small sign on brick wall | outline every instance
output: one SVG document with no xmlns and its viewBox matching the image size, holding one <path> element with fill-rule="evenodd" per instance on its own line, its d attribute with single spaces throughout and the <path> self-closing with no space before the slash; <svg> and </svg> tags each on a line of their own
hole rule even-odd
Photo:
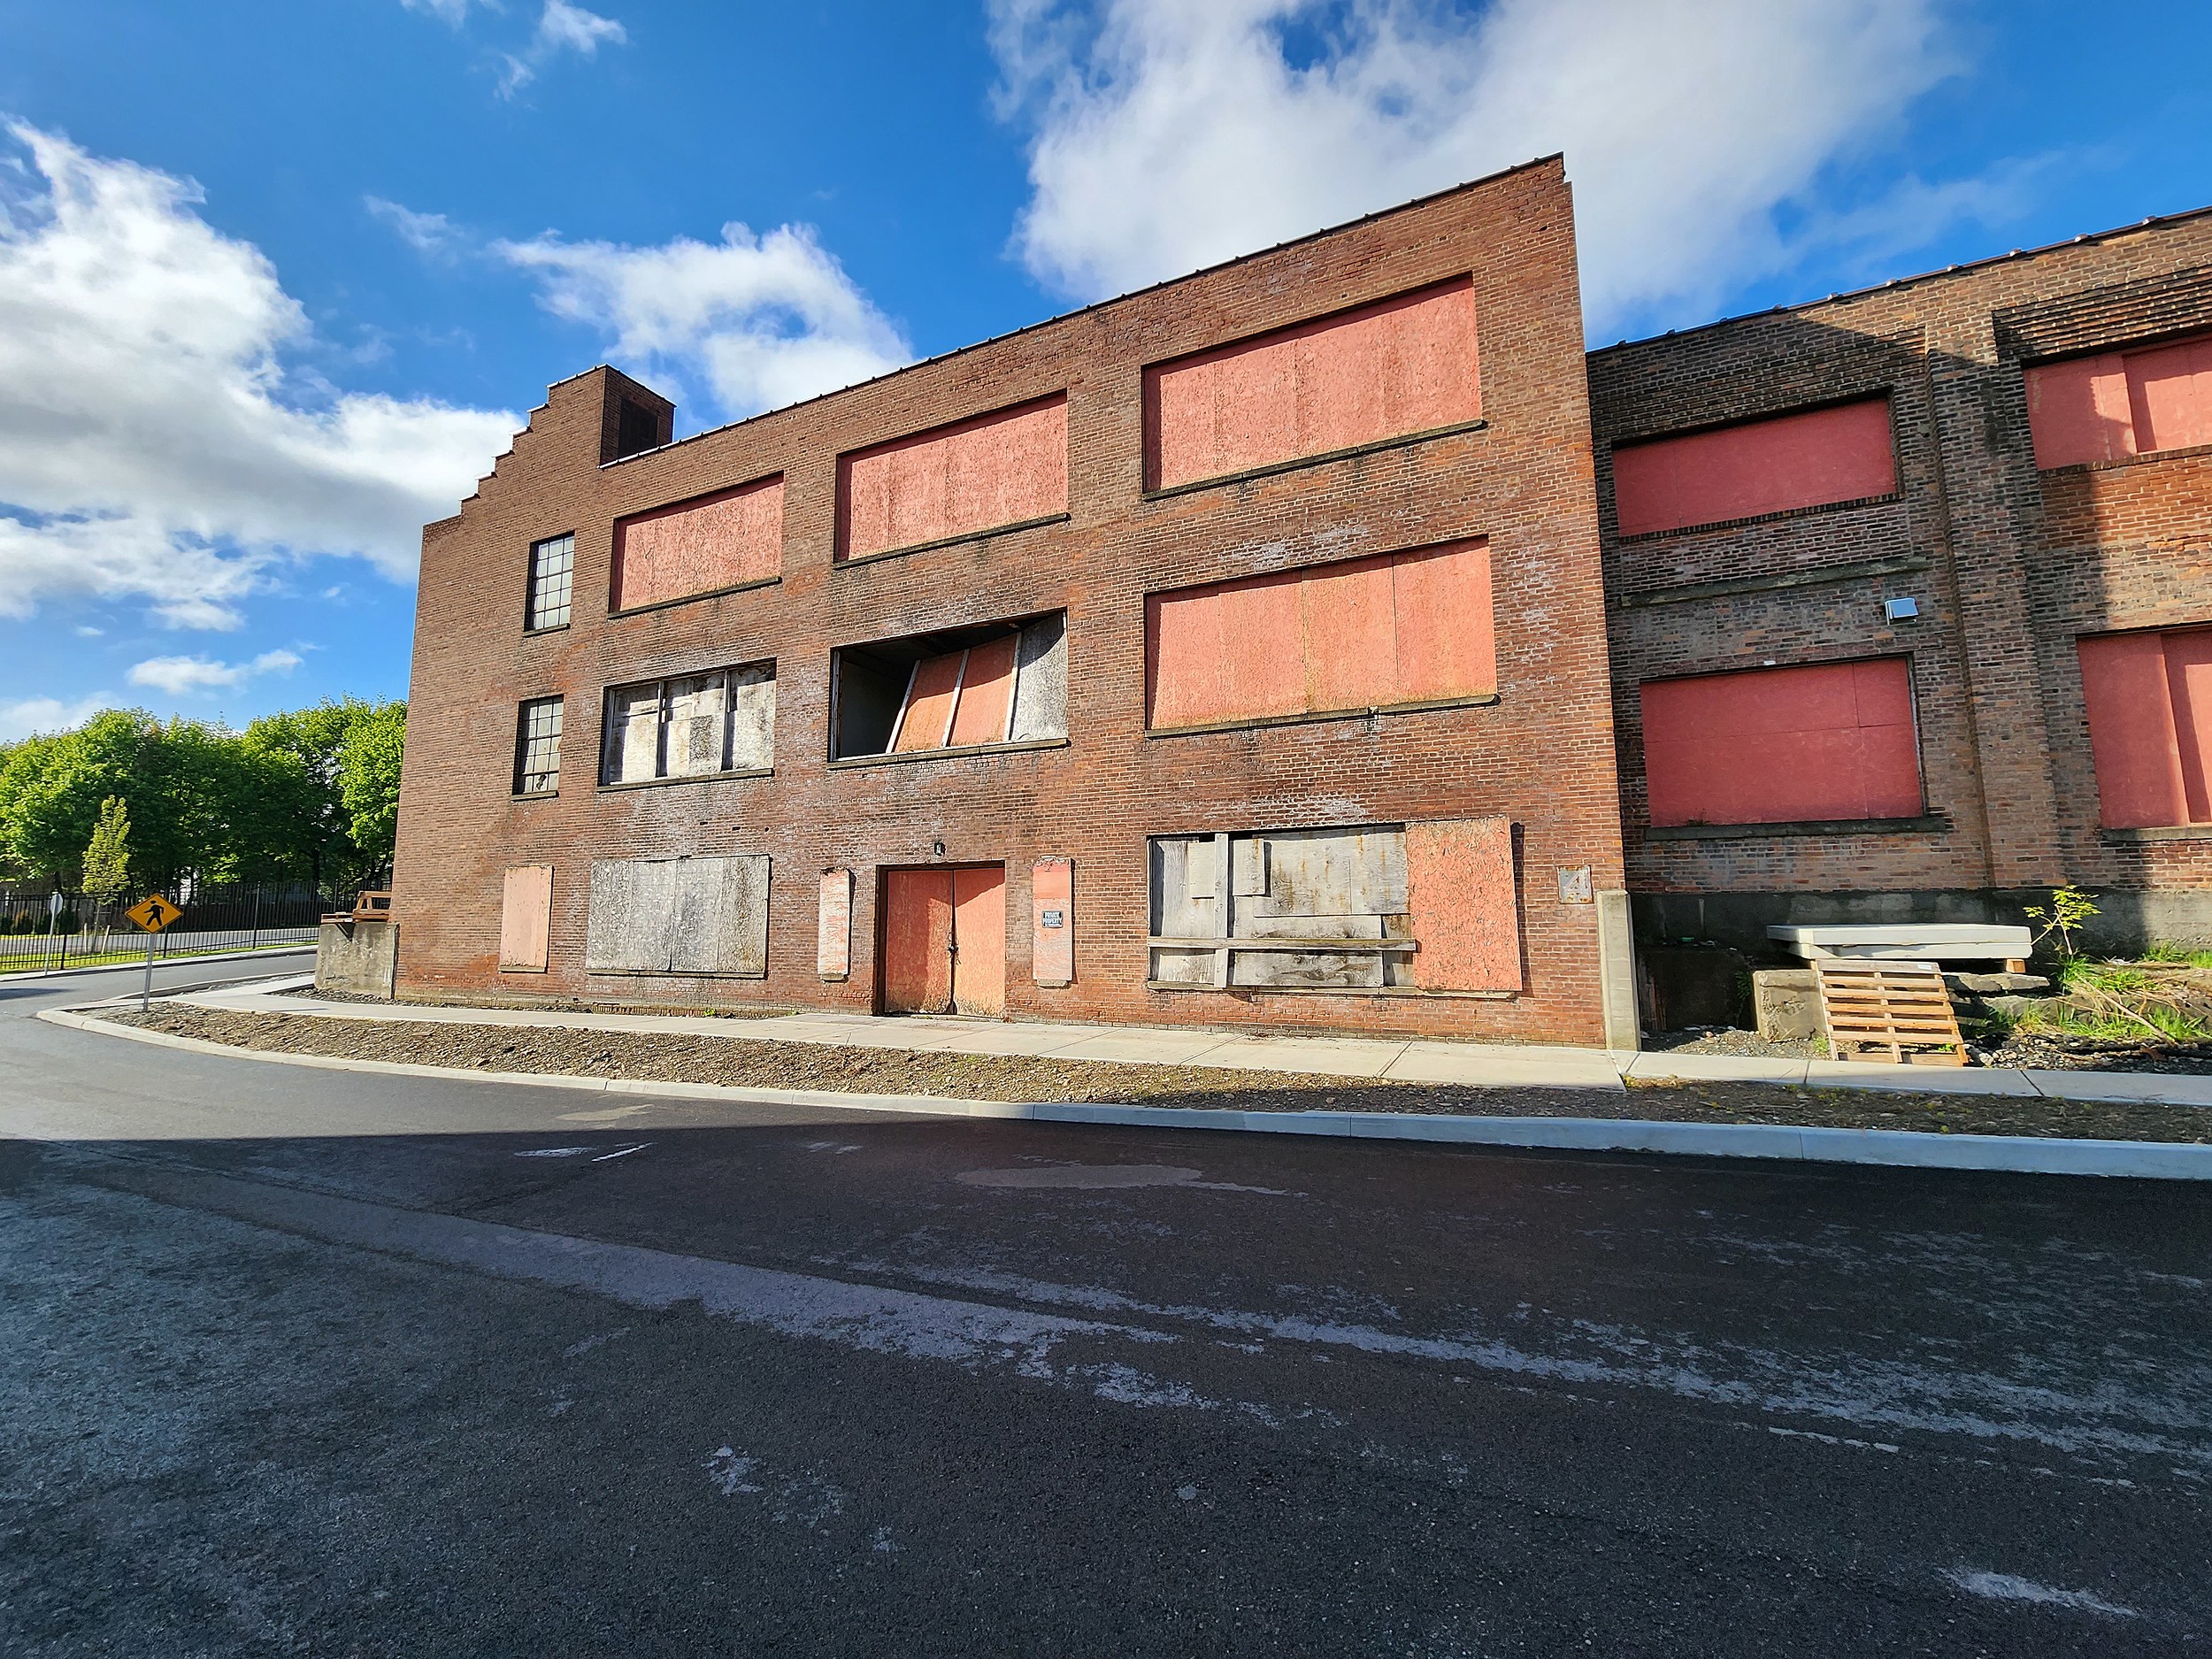
<svg viewBox="0 0 2212 1659">
<path fill-rule="evenodd" d="M 1592 871 L 1588 865 L 1571 868 L 1560 868 L 1557 872 L 1558 893 L 1561 902 L 1585 903 L 1593 902 Z"/>
</svg>

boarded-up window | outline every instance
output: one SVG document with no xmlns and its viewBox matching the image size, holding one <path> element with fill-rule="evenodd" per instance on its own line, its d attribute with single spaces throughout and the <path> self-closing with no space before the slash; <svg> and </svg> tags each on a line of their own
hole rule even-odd
<svg viewBox="0 0 2212 1659">
<path fill-rule="evenodd" d="M 1897 657 L 1836 664 L 1756 670 L 1646 683 L 1640 692 L 1650 821 L 1655 826 L 1901 818 L 1919 816 L 1924 807 L 1912 686 L 1907 659 Z"/>
<path fill-rule="evenodd" d="M 2025 373 L 2031 427 L 2038 465 L 2044 468 L 2109 460 L 2167 449 L 2212 444 L 2212 334 L 2142 350 L 2108 354 L 2032 367 Z"/>
<path fill-rule="evenodd" d="M 1068 732 L 1065 613 L 1056 612 L 1020 624 L 1009 623 L 845 649 L 837 653 L 834 757 L 926 751 L 1065 738 Z"/>
<path fill-rule="evenodd" d="M 1671 530 L 1895 494 L 1897 484 L 1888 399 L 1877 398 L 1677 437 L 1616 447 L 1612 454 L 1617 526 L 1623 536 Z"/>
<path fill-rule="evenodd" d="M 2212 822 L 2212 627 L 2184 630 L 2083 637 L 2078 643 L 2103 826 L 2109 828 L 2166 827 Z"/>
<path fill-rule="evenodd" d="M 1155 728 L 1182 728 L 1272 718 L 1486 696 L 1497 689 L 1489 558 L 1486 543 L 1471 541 L 1148 596 L 1148 723 Z"/>
<path fill-rule="evenodd" d="M 503 879 L 499 971 L 544 972 L 549 962 L 549 921 L 553 866 L 537 864 L 507 868 Z"/>
<path fill-rule="evenodd" d="M 769 580 L 780 572 L 783 514 L 783 480 L 778 477 L 697 500 L 622 519 L 615 525 L 611 604 L 617 612 Z"/>
<path fill-rule="evenodd" d="M 595 973 L 762 977 L 765 975 L 770 861 L 765 856 L 595 862 L 592 866 L 586 951 L 586 970 Z"/>
<path fill-rule="evenodd" d="M 1482 413 L 1471 280 L 1463 278 L 1340 314 L 1145 369 L 1146 486 L 1164 488 L 1471 422 Z"/>
<path fill-rule="evenodd" d="M 1072 861 L 1065 856 L 1039 859 L 1033 867 L 1033 977 L 1036 985 L 1057 987 L 1071 984 L 1074 977 L 1074 914 L 1072 900 Z"/>
<path fill-rule="evenodd" d="M 772 765 L 776 683 L 775 666 L 771 663 L 617 687 L 608 691 L 603 741 L 602 782 L 618 784 L 768 770 Z"/>
<path fill-rule="evenodd" d="M 852 559 L 929 544 L 1057 516 L 1068 511 L 1066 396 L 1058 396 L 840 457 L 838 559 Z"/>
<path fill-rule="evenodd" d="M 818 921 L 818 974 L 825 981 L 842 981 L 849 977 L 853 875 L 849 868 L 826 871 L 821 879 Z"/>
<path fill-rule="evenodd" d="M 1156 838 L 1150 841 L 1150 979 L 1167 986 L 1386 991 L 1516 991 L 1522 987 L 1517 893 L 1509 823 L 1504 818 Z"/>
</svg>

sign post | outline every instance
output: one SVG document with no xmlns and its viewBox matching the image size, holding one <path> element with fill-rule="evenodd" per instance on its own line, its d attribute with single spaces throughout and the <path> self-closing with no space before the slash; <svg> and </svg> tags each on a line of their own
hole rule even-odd
<svg viewBox="0 0 2212 1659">
<path fill-rule="evenodd" d="M 57 889 L 50 894 L 49 902 L 50 921 L 50 954 L 58 939 L 58 918 L 64 905 L 63 895 Z M 65 964 L 65 961 L 58 961 L 53 964 L 57 971 Z"/>
<path fill-rule="evenodd" d="M 127 918 L 146 933 L 148 941 L 144 978 L 142 989 L 141 1014 L 148 1011 L 154 964 L 157 936 L 181 917 L 182 911 L 177 905 L 159 894 L 150 896 L 125 912 Z"/>
</svg>

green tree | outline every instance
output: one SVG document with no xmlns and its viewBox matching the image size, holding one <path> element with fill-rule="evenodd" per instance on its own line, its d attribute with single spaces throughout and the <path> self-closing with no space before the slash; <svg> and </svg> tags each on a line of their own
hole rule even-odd
<svg viewBox="0 0 2212 1659">
<path fill-rule="evenodd" d="M 112 903 L 129 890 L 129 823 L 124 801 L 111 795 L 102 802 L 96 826 L 83 855 L 83 886 L 86 892 L 104 903 Z"/>
<path fill-rule="evenodd" d="M 350 839 L 366 866 L 359 872 L 365 876 L 388 867 L 394 852 L 407 708 L 404 701 L 394 701 L 369 709 L 348 733 L 341 761 L 341 792 L 349 818 Z"/>
</svg>

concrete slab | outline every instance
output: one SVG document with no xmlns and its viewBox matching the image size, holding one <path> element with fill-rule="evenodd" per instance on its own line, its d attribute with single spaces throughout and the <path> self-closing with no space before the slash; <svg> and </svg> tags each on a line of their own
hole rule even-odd
<svg viewBox="0 0 2212 1659">
<path fill-rule="evenodd" d="M 1638 1055 L 1627 1069 L 1628 1077 L 1646 1080 L 1756 1080 L 1796 1083 L 1805 1080 L 1809 1061 L 1800 1058 L 1697 1054 L 1690 1055 L 1659 1052 Z"/>
<path fill-rule="evenodd" d="M 1595 1088 L 1618 1091 L 1624 1087 L 1617 1066 L 1604 1051 L 1567 1048 L 1412 1042 L 1382 1075 L 1390 1080 L 1483 1087 Z"/>
<path fill-rule="evenodd" d="M 1057 1041 L 1045 1051 L 1050 1057 L 1179 1065 L 1205 1063 L 1198 1058 L 1220 1047 L 1223 1040 L 1216 1033 L 1169 1033 L 1146 1030 L 1128 1033 L 1090 1033 L 1071 1041 Z"/>
<path fill-rule="evenodd" d="M 2040 1093 L 2052 1098 L 2089 1102 L 2143 1102 L 2212 1107 L 2212 1077 L 2044 1070 L 2032 1070 L 2021 1074 Z"/>
<path fill-rule="evenodd" d="M 1302 1074 L 1379 1078 L 1408 1046 L 1402 1043 L 1315 1038 L 1237 1038 L 1224 1039 L 1206 1052 L 1203 1064 L 1234 1069 L 1282 1071 Z"/>
<path fill-rule="evenodd" d="M 2040 1093 L 2022 1071 L 2011 1069 L 1902 1065 L 1885 1064 L 1814 1060 L 1808 1064 L 1806 1080 L 1809 1086 L 1939 1094 L 2027 1096 Z"/>
</svg>

